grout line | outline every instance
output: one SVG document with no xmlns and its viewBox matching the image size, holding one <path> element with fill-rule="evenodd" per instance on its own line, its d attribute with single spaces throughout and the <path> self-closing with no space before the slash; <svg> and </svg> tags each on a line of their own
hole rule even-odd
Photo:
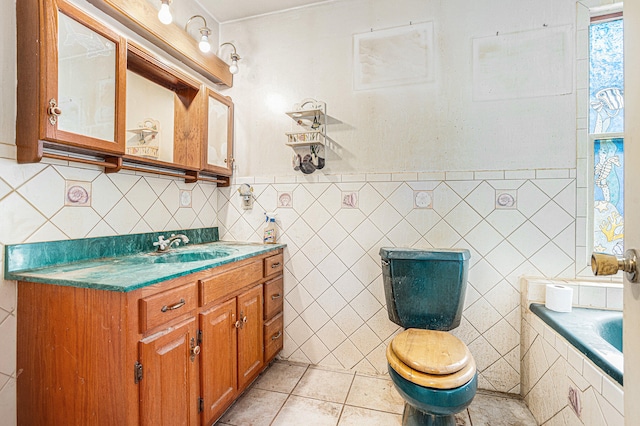
<svg viewBox="0 0 640 426">
<path fill-rule="evenodd" d="M 274 424 L 275 420 L 278 416 L 282 410 L 283 408 L 289 400 L 293 393 L 293 392 L 300 382 L 309 369 L 310 365 L 311 364 L 307 364 L 304 371 L 300 376 L 300 377 L 289 393 L 287 397 L 280 408 L 275 415 L 272 420 L 269 424 L 272 425 Z M 268 369 L 264 371 L 266 372 Z"/>
</svg>

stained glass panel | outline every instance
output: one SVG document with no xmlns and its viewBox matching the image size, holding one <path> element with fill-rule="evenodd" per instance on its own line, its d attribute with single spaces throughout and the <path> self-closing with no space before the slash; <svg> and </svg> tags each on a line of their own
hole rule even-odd
<svg viewBox="0 0 640 426">
<path fill-rule="evenodd" d="M 624 131 L 624 106 L 623 43 L 623 22 L 621 18 L 613 21 L 598 22 L 590 25 L 590 75 L 589 94 L 590 98 L 589 121 L 590 133 L 619 133 Z"/>
<path fill-rule="evenodd" d="M 623 138 L 612 138 L 608 139 L 594 139 L 594 251 L 623 255 L 624 217 L 624 199 L 623 195 L 624 179 L 623 171 L 624 163 Z"/>
<path fill-rule="evenodd" d="M 623 23 L 621 19 L 591 23 L 589 31 L 590 50 L 589 115 L 589 133 L 594 135 L 591 139 L 593 143 L 593 251 L 622 255 L 624 251 L 624 149 L 623 138 L 619 136 L 624 132 L 624 79 L 623 56 Z"/>
</svg>

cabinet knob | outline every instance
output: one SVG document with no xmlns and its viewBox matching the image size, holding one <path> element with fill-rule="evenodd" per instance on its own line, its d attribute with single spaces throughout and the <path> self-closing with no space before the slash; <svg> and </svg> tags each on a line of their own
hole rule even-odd
<svg viewBox="0 0 640 426">
<path fill-rule="evenodd" d="M 194 357 L 199 354 L 200 354 L 201 349 L 199 345 L 197 345 L 191 349 L 191 353 Z"/>
<path fill-rule="evenodd" d="M 194 361 L 196 356 L 200 354 L 201 349 L 199 345 L 196 344 L 196 340 L 195 338 L 191 338 L 190 343 L 190 348 L 191 346 L 190 353 L 190 361 L 192 362 Z"/>
<path fill-rule="evenodd" d="M 49 115 L 49 122 L 54 126 L 57 122 L 57 117 L 61 115 L 62 113 L 61 109 L 57 106 L 57 102 L 55 98 L 53 98 L 49 100 L 49 106 L 47 110 L 47 112 Z"/>
<path fill-rule="evenodd" d="M 242 321 L 239 320 L 234 323 L 235 328 L 239 329 L 242 328 L 243 324 Z"/>
</svg>

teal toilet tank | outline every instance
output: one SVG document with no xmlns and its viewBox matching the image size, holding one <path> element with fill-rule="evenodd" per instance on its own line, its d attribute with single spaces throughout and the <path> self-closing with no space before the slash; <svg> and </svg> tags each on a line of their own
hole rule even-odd
<svg viewBox="0 0 640 426">
<path fill-rule="evenodd" d="M 389 320 L 405 328 L 414 328 L 447 331 L 458 327 L 461 319 L 467 282 L 470 253 L 467 249 L 422 249 L 400 248 L 380 248 L 382 264 L 383 280 Z"/>
</svg>

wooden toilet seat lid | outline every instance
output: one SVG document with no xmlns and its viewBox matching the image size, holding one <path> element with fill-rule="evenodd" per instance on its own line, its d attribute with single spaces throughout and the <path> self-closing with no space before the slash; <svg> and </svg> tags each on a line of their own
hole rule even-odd
<svg viewBox="0 0 640 426">
<path fill-rule="evenodd" d="M 412 369 L 405 364 L 397 357 L 392 348 L 392 344 L 389 344 L 386 353 L 389 366 L 403 378 L 419 386 L 438 389 L 454 389 L 464 385 L 474 378 L 476 371 L 476 365 L 473 356 L 465 367 L 457 372 L 452 374 L 436 375 L 428 374 Z"/>
<path fill-rule="evenodd" d="M 463 369 L 472 359 L 471 353 L 465 344 L 458 338 L 447 332 L 433 330 L 413 329 L 407 329 L 395 337 L 390 345 L 398 359 L 407 366 L 416 371 L 432 375 L 446 375 L 455 373 Z"/>
</svg>

